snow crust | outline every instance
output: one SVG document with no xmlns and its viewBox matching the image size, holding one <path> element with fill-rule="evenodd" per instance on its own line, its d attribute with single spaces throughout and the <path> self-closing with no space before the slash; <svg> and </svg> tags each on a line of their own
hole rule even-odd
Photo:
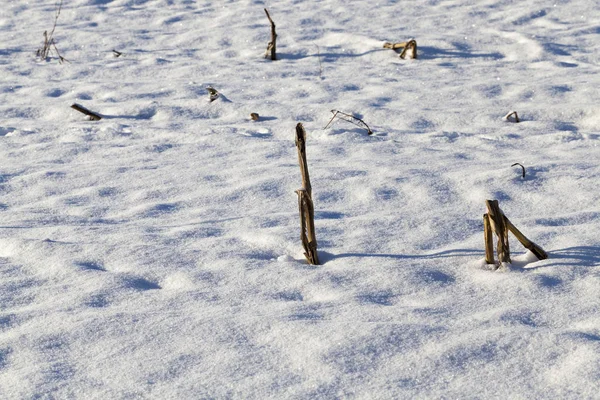
<svg viewBox="0 0 600 400">
<path fill-rule="evenodd" d="M 54 34 L 58 50 L 71 63 L 35 60 L 44 30 L 51 30 L 57 6 L 51 0 L 4 1 L 0 16 L 0 398 L 9 399 L 390 398 L 598 398 L 600 386 L 600 173 L 599 14 L 596 2 L 580 0 L 484 1 L 219 0 L 65 0 Z M 484 263 L 482 218 L 486 199 L 496 199 L 515 226 L 549 253 L 549 260 L 538 261 L 511 237 L 512 263 L 495 272 Z M 296 191 L 301 184 L 293 131 L 299 121 L 305 126 L 321 267 L 306 264 L 300 243 Z M 418 60 L 402 60 L 382 43 L 411 39 L 418 42 Z M 263 8 L 267 7 L 277 27 L 279 61 L 263 59 L 271 31 Z M 338 119 L 326 130 L 333 109 L 359 116 L 375 134 Z M 103 115 L 96 123 L 69 107 L 75 102 Z M 521 123 L 511 123 L 502 117 L 517 110 Z M 208 85 L 222 94 L 209 103 Z"/>
</svg>

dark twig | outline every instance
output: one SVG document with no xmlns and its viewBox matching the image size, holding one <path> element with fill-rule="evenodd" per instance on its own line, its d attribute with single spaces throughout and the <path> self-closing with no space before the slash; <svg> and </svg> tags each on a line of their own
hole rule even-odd
<svg viewBox="0 0 600 400">
<path fill-rule="evenodd" d="M 86 115 L 91 119 L 89 120 L 97 121 L 101 119 L 102 117 L 98 114 L 93 112 L 82 106 L 78 104 L 75 103 L 70 107 Z"/>
<path fill-rule="evenodd" d="M 121 56 L 122 54 L 123 53 L 113 49 L 112 51 L 114 56 L 115 57 L 117 58 Z"/>
<path fill-rule="evenodd" d="M 372 135 L 373 133 L 369 126 L 361 119 L 353 115 L 349 114 L 336 110 L 330 110 L 334 115 L 324 129 L 327 129 L 335 118 L 338 118 L 354 124 L 363 128 L 367 130 L 368 135 Z"/>
<path fill-rule="evenodd" d="M 515 163 L 510 166 L 512 167 L 517 166 L 517 165 L 521 167 L 522 169 L 522 178 L 524 179 L 526 175 L 526 171 L 524 166 L 522 164 L 518 163 Z"/>
<path fill-rule="evenodd" d="M 209 102 L 212 102 L 216 100 L 219 96 L 219 92 L 215 89 L 211 87 L 207 87 L 206 89 L 209 93 Z"/>
</svg>

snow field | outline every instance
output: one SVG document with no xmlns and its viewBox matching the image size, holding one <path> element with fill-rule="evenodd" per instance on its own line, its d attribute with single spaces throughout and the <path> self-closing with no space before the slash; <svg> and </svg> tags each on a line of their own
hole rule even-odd
<svg viewBox="0 0 600 400">
<path fill-rule="evenodd" d="M 258 1 L 76 0 L 64 2 L 55 32 L 58 49 L 71 63 L 35 62 L 34 53 L 54 19 L 55 3 L 36 0 L 6 3 L 0 12 L 0 73 L 0 317 L 0 398 L 597 398 L 600 378 L 598 155 L 598 12 L 593 2 L 431 1 Z M 493 272 L 482 265 L 484 200 L 496 198 L 512 222 L 551 256 L 537 263 L 511 238 L 514 263 L 506 272 Z M 300 245 L 296 190 L 301 183 L 293 137 L 296 122 L 305 124 L 321 266 L 307 266 Z M 382 42 L 417 39 L 420 59 L 402 60 Z M 374 135 L 341 120 L 324 130 L 333 109 L 359 115 L 374 130 Z M 270 35 L 265 6 L 277 24 L 279 61 L 262 59 Z M 76 102 L 105 116 L 92 123 L 68 106 Z M 523 121 L 515 125 L 501 119 L 509 111 L 516 110 Z M 208 103 L 209 84 L 223 94 L 216 102 Z M 510 164 L 526 165 L 526 178 Z M 250 112 L 260 113 L 262 121 L 250 121 Z"/>
</svg>

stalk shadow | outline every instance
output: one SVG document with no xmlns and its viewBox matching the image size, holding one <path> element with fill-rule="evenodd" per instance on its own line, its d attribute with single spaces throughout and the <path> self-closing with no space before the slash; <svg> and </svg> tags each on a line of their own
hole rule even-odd
<svg viewBox="0 0 600 400">
<path fill-rule="evenodd" d="M 461 49 L 445 49 L 429 46 L 418 46 L 418 59 L 433 59 L 456 58 L 466 59 L 483 58 L 489 58 L 497 60 L 504 58 L 504 55 L 498 52 L 484 53 L 473 52 L 465 48 Z"/>
<path fill-rule="evenodd" d="M 439 259 L 455 257 L 477 256 L 484 257 L 486 253 L 482 250 L 468 249 L 456 249 L 454 250 L 447 250 L 435 253 L 419 255 L 401 254 L 377 253 L 348 253 L 334 254 L 322 251 L 319 251 L 319 258 L 322 263 L 342 258 L 358 257 L 361 258 L 390 258 L 399 260 L 422 259 Z"/>
<path fill-rule="evenodd" d="M 253 122 L 261 122 L 272 121 L 277 120 L 277 117 L 271 116 L 264 116 L 260 115 L 258 120 Z"/>
<path fill-rule="evenodd" d="M 325 52 L 310 54 L 304 52 L 292 53 L 277 53 L 278 60 L 296 60 L 308 58 L 310 57 L 315 58 L 315 57 L 319 58 L 324 62 L 332 62 L 338 59 L 345 58 L 354 58 L 364 56 L 372 53 L 384 51 L 389 51 L 389 49 L 379 48 L 357 53 L 345 52 L 341 52 L 337 53 L 332 51 Z"/>
<path fill-rule="evenodd" d="M 524 268 L 529 270 L 559 266 L 568 266 L 591 267 L 600 266 L 600 247 L 596 246 L 576 246 L 548 252 L 550 262 L 540 266 L 528 268 Z M 552 260 L 557 260 L 556 262 L 552 262 Z"/>
<path fill-rule="evenodd" d="M 430 46 L 418 46 L 418 59 L 426 60 L 455 58 L 462 59 L 490 58 L 496 60 L 504 59 L 504 54 L 497 52 L 491 52 L 487 53 L 470 51 L 467 47 L 462 46 L 454 49 L 446 49 Z M 355 58 L 378 52 L 390 52 L 390 49 L 380 48 L 376 48 L 362 52 L 357 53 L 349 52 L 335 52 L 335 48 L 329 48 L 327 52 L 313 53 L 310 54 L 302 52 L 294 53 L 278 53 L 278 59 L 298 60 L 310 57 L 318 57 L 324 62 L 333 62 L 338 59 L 347 58 Z M 401 50 L 391 50 L 397 54 L 401 54 Z"/>
</svg>

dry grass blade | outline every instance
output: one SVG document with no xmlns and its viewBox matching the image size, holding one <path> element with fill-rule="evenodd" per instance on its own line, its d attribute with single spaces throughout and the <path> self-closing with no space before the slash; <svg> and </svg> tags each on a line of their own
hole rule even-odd
<svg viewBox="0 0 600 400">
<path fill-rule="evenodd" d="M 374 133 L 367 124 L 361 119 L 353 115 L 336 110 L 331 110 L 333 116 L 329 122 L 323 129 L 327 129 L 331 124 L 336 117 L 340 119 L 344 120 L 367 130 L 368 135 L 372 135 Z"/>
<path fill-rule="evenodd" d="M 57 7 L 56 11 L 53 25 L 52 29 L 49 34 L 45 30 L 43 34 L 44 38 L 44 42 L 42 48 L 38 49 L 36 53 L 37 57 L 41 60 L 47 60 L 53 48 L 56 53 L 59 59 L 59 63 L 70 62 L 61 55 L 57 48 L 56 43 L 53 36 L 56 28 L 57 22 L 61 12 L 63 4 L 63 0 L 61 0 Z"/>
<path fill-rule="evenodd" d="M 315 45 L 317 49 L 317 57 L 319 64 L 319 78 L 322 79 L 323 79 L 323 75 L 322 77 L 323 72 L 323 68 L 321 60 L 320 49 L 318 45 L 316 43 Z"/>
</svg>

